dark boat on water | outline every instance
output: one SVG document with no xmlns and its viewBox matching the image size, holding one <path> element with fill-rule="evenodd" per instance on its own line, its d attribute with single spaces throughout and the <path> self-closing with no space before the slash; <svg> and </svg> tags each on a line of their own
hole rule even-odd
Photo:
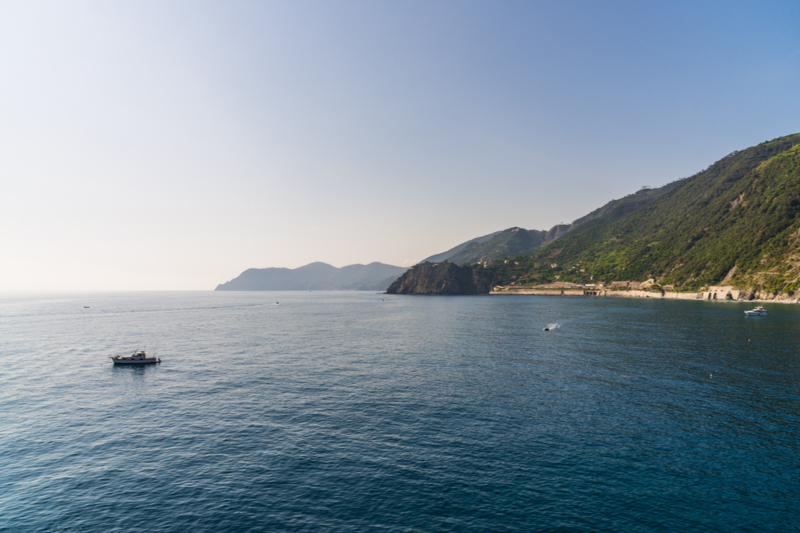
<svg viewBox="0 0 800 533">
<path fill-rule="evenodd" d="M 152 364 L 161 362 L 160 358 L 156 358 L 155 356 L 148 358 L 144 350 L 135 350 L 131 356 L 109 356 L 112 360 L 114 364 Z"/>
</svg>

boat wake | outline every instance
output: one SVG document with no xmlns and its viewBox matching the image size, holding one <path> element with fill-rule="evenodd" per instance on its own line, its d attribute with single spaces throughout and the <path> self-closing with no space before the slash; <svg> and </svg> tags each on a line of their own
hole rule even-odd
<svg viewBox="0 0 800 533">
<path fill-rule="evenodd" d="M 544 328 L 543 327 L 544 331 L 548 331 L 558 329 L 561 327 L 561 324 L 557 323 L 553 323 L 546 325 Z"/>
</svg>

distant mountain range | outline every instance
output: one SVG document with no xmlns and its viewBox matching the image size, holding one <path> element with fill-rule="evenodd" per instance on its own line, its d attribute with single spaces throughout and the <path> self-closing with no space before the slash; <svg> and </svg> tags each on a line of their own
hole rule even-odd
<svg viewBox="0 0 800 533">
<path fill-rule="evenodd" d="M 580 284 L 617 281 L 645 281 L 651 278 L 656 286 L 669 287 L 679 291 L 696 291 L 712 285 L 728 284 L 759 298 L 789 298 L 800 290 L 800 134 L 794 134 L 731 153 L 697 174 L 656 189 L 646 189 L 611 202 L 568 225 L 557 226 L 546 232 L 513 228 L 465 243 L 443 259 L 463 266 L 456 268 L 413 268 L 388 291 L 438 293 L 436 287 L 446 287 L 443 293 L 457 293 L 454 283 L 465 285 L 462 293 L 483 292 L 489 278 L 495 284 L 524 286 L 551 283 L 556 281 Z"/>
<path fill-rule="evenodd" d="M 372 290 L 385 291 L 391 283 L 408 269 L 376 262 L 365 265 L 358 264 L 337 268 L 322 262 L 315 262 L 295 269 L 279 268 L 248 269 L 232 280 L 217 286 L 215 291 L 248 291 L 297 290 Z"/>
</svg>

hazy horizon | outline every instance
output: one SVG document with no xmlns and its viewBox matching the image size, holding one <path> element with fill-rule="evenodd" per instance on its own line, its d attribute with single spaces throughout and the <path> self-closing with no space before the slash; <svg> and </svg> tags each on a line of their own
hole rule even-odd
<svg viewBox="0 0 800 533">
<path fill-rule="evenodd" d="M 538 230 L 575 219 L 615 198 L 693 175 L 730 152 L 800 131 L 796 89 L 800 84 L 800 5 L 793 2 L 680 2 L 667 4 L 568 2 L 403 2 L 187 2 L 11 1 L 0 4 L 0 114 L 0 152 L 4 190 L 0 204 L 0 291 L 210 290 L 249 268 L 299 267 L 319 260 L 337 267 L 378 262 L 405 267 L 475 237 L 516 226 Z"/>
</svg>

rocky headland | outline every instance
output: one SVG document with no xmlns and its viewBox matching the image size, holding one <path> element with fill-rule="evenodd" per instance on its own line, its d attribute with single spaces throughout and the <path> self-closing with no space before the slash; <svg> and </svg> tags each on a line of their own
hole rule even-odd
<svg viewBox="0 0 800 533">
<path fill-rule="evenodd" d="M 495 270 L 471 265 L 461 266 L 447 261 L 442 263 L 431 263 L 427 262 L 416 265 L 407 271 L 388 288 L 387 293 L 392 294 L 442 295 L 465 295 L 488 294 L 496 283 L 497 276 Z"/>
</svg>

